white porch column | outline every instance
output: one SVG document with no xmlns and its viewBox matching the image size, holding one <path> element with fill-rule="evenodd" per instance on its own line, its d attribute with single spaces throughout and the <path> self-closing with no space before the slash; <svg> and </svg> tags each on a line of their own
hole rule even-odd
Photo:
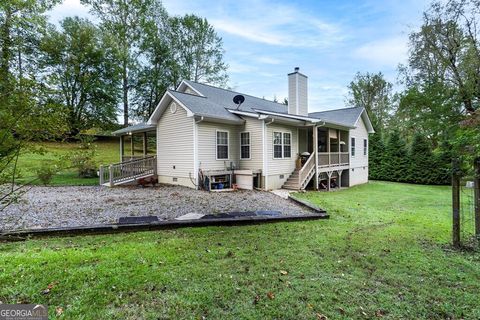
<svg viewBox="0 0 480 320">
<path fill-rule="evenodd" d="M 143 132 L 143 154 L 145 158 L 147 154 L 147 132 Z"/>
<path fill-rule="evenodd" d="M 122 134 L 120 137 L 120 162 L 123 162 L 124 150 L 124 137 Z"/>
<path fill-rule="evenodd" d="M 134 135 L 133 132 L 130 136 L 131 140 L 130 143 L 131 141 L 130 145 L 131 143 L 131 157 L 132 155 L 131 159 L 133 159 L 134 153 Z"/>
</svg>

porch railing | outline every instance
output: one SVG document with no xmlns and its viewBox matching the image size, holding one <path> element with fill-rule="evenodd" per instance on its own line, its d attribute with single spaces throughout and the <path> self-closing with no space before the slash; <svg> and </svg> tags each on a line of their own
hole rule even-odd
<svg viewBox="0 0 480 320">
<path fill-rule="evenodd" d="M 319 166 L 337 166 L 348 165 L 349 163 L 349 153 L 347 152 L 319 152 Z"/>
<path fill-rule="evenodd" d="M 122 162 L 126 162 L 128 161 L 144 159 L 145 158 L 150 156 L 142 155 L 123 155 L 122 158 Z"/>
<path fill-rule="evenodd" d="M 109 165 L 105 165 L 101 166 L 99 174 L 100 178 L 100 185 L 108 184 L 109 186 L 113 186 L 120 183 L 132 180 L 148 175 L 152 175 L 156 174 L 156 156 L 150 156 L 142 158 Z"/>
<path fill-rule="evenodd" d="M 299 181 L 298 185 L 300 189 L 305 189 L 306 186 L 312 177 L 315 173 L 315 152 L 312 152 L 312 153 L 299 171 L 299 175 L 298 177 Z"/>
</svg>

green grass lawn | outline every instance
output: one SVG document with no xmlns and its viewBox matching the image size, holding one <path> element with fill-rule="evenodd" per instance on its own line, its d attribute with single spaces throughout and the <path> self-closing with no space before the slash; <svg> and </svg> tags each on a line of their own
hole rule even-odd
<svg viewBox="0 0 480 320">
<path fill-rule="evenodd" d="M 328 193 L 307 193 L 297 195 L 315 203 L 328 210 L 332 218 L 328 220 L 233 227 L 189 228 L 165 231 L 33 240 L 18 243 L 0 244 L 0 301 L 7 303 L 23 302 L 48 304 L 53 319 L 57 307 L 64 309 L 61 317 L 68 319 L 210 319 L 320 319 L 322 315 L 332 319 L 480 319 L 480 253 L 473 251 L 455 251 L 450 248 L 450 191 L 448 187 L 424 186 L 379 182 L 372 183 L 347 190 Z M 50 286 L 49 293 L 43 293 Z"/>
<path fill-rule="evenodd" d="M 19 156 L 18 167 L 21 173 L 21 177 L 20 182 L 28 182 L 35 178 L 37 169 L 44 163 L 50 163 L 58 161 L 61 156 L 79 149 L 79 143 L 57 142 L 44 142 L 36 144 L 37 147 L 41 147 L 46 151 L 44 154 L 32 153 L 24 153 Z M 97 149 L 97 154 L 94 161 L 99 165 L 106 164 L 115 163 L 119 161 L 119 143 L 115 141 L 96 141 Z M 98 185 L 99 181 L 98 178 L 80 178 L 74 168 L 68 170 L 64 170 L 55 175 L 51 183 L 53 185 Z M 41 184 L 37 180 L 34 184 Z"/>
</svg>

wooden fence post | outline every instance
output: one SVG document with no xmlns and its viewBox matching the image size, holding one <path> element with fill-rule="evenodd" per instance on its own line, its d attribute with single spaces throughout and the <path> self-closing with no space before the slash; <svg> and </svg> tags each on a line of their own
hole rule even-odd
<svg viewBox="0 0 480 320">
<path fill-rule="evenodd" d="M 475 233 L 476 237 L 480 237 L 480 157 L 477 157 L 474 161 L 474 205 L 475 227 Z"/>
<path fill-rule="evenodd" d="M 459 171 L 460 173 L 460 167 L 458 159 L 454 159 L 452 162 L 452 202 L 453 224 L 452 232 L 453 246 L 456 247 L 460 247 L 460 176 Z"/>
</svg>

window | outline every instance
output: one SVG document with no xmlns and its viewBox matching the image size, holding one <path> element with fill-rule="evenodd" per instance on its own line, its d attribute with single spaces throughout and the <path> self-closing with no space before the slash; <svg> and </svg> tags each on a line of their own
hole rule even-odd
<svg viewBox="0 0 480 320">
<path fill-rule="evenodd" d="M 241 132 L 240 135 L 240 155 L 241 159 L 250 159 L 250 133 L 248 132 Z"/>
<path fill-rule="evenodd" d="M 228 158 L 228 153 L 229 155 L 228 148 L 228 132 L 226 131 L 217 131 L 216 134 L 216 144 L 217 160 L 229 159 Z"/>
<path fill-rule="evenodd" d="M 283 133 L 283 157 L 286 158 L 290 158 L 291 156 L 291 134 L 289 133 Z"/>
<path fill-rule="evenodd" d="M 281 132 L 274 132 L 273 135 L 273 157 L 276 159 L 286 158 L 290 158 L 291 156 L 291 133 Z"/>
<path fill-rule="evenodd" d="M 363 142 L 363 153 L 365 157 L 367 154 L 368 148 L 367 139 L 364 139 Z"/>
<path fill-rule="evenodd" d="M 351 156 L 354 157 L 355 155 L 355 140 L 356 140 L 353 136 L 351 139 Z"/>
<path fill-rule="evenodd" d="M 282 158 L 282 133 L 280 132 L 274 132 L 273 135 L 273 148 L 274 158 Z"/>
</svg>

